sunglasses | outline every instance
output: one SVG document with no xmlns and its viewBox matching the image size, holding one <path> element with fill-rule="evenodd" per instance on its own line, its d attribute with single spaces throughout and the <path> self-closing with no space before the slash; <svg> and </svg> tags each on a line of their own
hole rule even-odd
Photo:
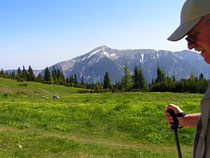
<svg viewBox="0 0 210 158">
<path fill-rule="evenodd" d="M 198 32 L 195 32 L 195 33 L 185 38 L 186 41 L 190 44 L 195 44 L 196 38 L 196 34 L 197 36 Z"/>
<path fill-rule="evenodd" d="M 196 42 L 196 35 L 199 33 L 197 32 L 196 32 L 191 35 L 185 38 L 186 41 L 190 44 L 195 44 Z M 210 21 L 210 19 L 207 19 L 205 24 L 208 24 Z M 203 27 L 202 25 L 200 28 Z"/>
</svg>

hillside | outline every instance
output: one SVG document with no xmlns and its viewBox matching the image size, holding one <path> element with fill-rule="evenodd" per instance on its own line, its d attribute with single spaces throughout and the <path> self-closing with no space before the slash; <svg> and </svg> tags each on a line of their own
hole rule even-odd
<svg viewBox="0 0 210 158">
<path fill-rule="evenodd" d="M 0 78 L 0 145 L 2 149 L 0 152 L 0 157 L 58 157 L 95 157 L 93 158 L 104 157 L 123 157 L 150 157 L 163 158 L 161 157 L 173 158 L 177 154 L 174 139 L 174 134 L 166 123 L 164 112 L 165 105 L 172 103 L 179 105 L 184 110 L 188 113 L 200 111 L 200 105 L 201 94 L 154 93 L 145 93 L 141 92 L 135 93 L 114 93 L 92 94 L 91 93 L 83 94 L 76 93 L 79 89 L 68 87 L 53 85 L 47 85 L 38 83 L 26 82 L 21 83 L 14 80 Z M 183 152 L 183 157 L 190 157 L 194 132 L 194 129 L 184 128 L 179 131 L 180 142 Z M 59 95 L 61 99 L 53 99 L 52 95 Z M 4 95 L 6 91 L 11 92 L 6 96 Z M 42 96 L 47 96 L 47 98 L 42 98 Z M 27 84 L 27 86 L 22 85 Z"/>
<path fill-rule="evenodd" d="M 17 82 L 16 80 L 0 78 L 0 92 L 2 93 L 8 91 L 13 94 L 23 94 L 32 95 L 38 97 L 42 96 L 51 97 L 55 95 L 64 96 L 71 94 L 77 93 L 80 89 L 81 90 L 80 88 L 68 87 L 60 85 L 45 84 L 37 82 L 30 82 L 26 81 L 22 82 Z"/>
</svg>

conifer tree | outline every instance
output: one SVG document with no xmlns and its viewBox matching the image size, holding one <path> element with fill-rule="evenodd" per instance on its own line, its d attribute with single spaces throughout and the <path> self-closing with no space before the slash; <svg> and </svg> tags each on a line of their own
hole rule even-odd
<svg viewBox="0 0 210 158">
<path fill-rule="evenodd" d="M 156 83 L 158 83 L 162 82 L 166 80 L 166 76 L 163 69 L 162 70 L 158 64 L 157 66 L 157 74 Z"/>
<path fill-rule="evenodd" d="M 11 79 L 15 79 L 16 77 L 16 75 L 14 71 L 13 71 L 10 76 Z"/>
<path fill-rule="evenodd" d="M 0 72 L 0 77 L 3 77 L 4 75 L 4 70 L 2 68 Z"/>
<path fill-rule="evenodd" d="M 4 77 L 5 78 L 9 78 L 9 73 L 6 71 L 5 70 Z"/>
<path fill-rule="evenodd" d="M 70 80 L 67 76 L 66 79 L 66 83 L 70 83 Z"/>
<path fill-rule="evenodd" d="M 204 80 L 204 76 L 202 72 L 199 77 L 199 80 Z"/>
<path fill-rule="evenodd" d="M 18 68 L 16 78 L 16 80 L 20 82 L 23 81 L 22 72 L 19 66 Z"/>
<path fill-rule="evenodd" d="M 69 82 L 72 83 L 74 82 L 74 77 L 71 75 L 69 79 Z"/>
<path fill-rule="evenodd" d="M 52 77 L 48 68 L 48 67 L 45 68 L 44 77 L 44 81 L 46 81 L 48 83 L 52 83 Z"/>
<path fill-rule="evenodd" d="M 73 82 L 76 87 L 78 85 L 77 76 L 78 75 L 74 74 Z"/>
<path fill-rule="evenodd" d="M 83 75 L 80 83 L 80 85 L 83 87 L 85 87 L 85 83 Z"/>
<path fill-rule="evenodd" d="M 18 68 L 17 72 L 17 76 L 18 76 L 22 78 L 22 72 L 19 66 Z"/>
<path fill-rule="evenodd" d="M 52 74 L 53 80 L 55 84 L 56 84 L 60 83 L 58 81 L 57 75 L 58 77 L 56 70 L 54 66 L 53 65 Z"/>
<path fill-rule="evenodd" d="M 108 72 L 106 72 L 104 78 L 104 80 L 103 85 L 104 89 L 107 89 L 111 87 L 110 79 L 109 76 Z"/>
<path fill-rule="evenodd" d="M 23 65 L 22 76 L 23 80 L 26 81 L 27 81 L 28 77 L 28 73 Z"/>
<path fill-rule="evenodd" d="M 139 67 L 139 87 L 140 89 L 144 89 L 146 86 L 146 82 L 142 71 L 141 67 Z"/>
<path fill-rule="evenodd" d="M 141 88 L 140 87 L 139 80 L 139 71 L 137 66 L 135 63 L 134 71 L 133 80 L 134 84 L 134 88 L 137 89 Z"/>
<path fill-rule="evenodd" d="M 174 75 L 173 74 L 172 79 L 175 83 L 176 81 L 176 79 Z"/>
<path fill-rule="evenodd" d="M 37 82 L 43 82 L 44 80 L 44 79 L 41 73 L 39 73 L 36 79 Z"/>
<path fill-rule="evenodd" d="M 65 78 L 63 74 L 63 72 L 61 72 L 58 68 L 57 71 L 56 75 L 57 74 L 56 76 L 59 84 L 64 85 L 65 83 Z"/>
<path fill-rule="evenodd" d="M 122 79 L 122 86 L 126 89 L 130 89 L 132 86 L 132 79 L 131 74 L 128 68 L 127 64 L 125 64 L 124 69 L 124 77 Z"/>
<path fill-rule="evenodd" d="M 29 66 L 28 71 L 28 81 L 35 81 L 35 76 L 31 67 L 32 66 Z"/>
</svg>

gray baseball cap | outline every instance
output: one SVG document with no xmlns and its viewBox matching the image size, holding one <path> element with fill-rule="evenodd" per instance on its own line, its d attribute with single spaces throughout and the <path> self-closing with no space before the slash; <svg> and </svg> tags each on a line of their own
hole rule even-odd
<svg viewBox="0 0 210 158">
<path fill-rule="evenodd" d="M 168 39 L 168 40 L 173 41 L 177 41 L 183 38 L 188 32 L 192 30 L 195 25 L 200 21 L 203 16 L 210 14 L 210 0 L 187 0 L 183 6 L 182 8 L 181 15 L 181 23 L 180 25 L 173 33 Z"/>
</svg>

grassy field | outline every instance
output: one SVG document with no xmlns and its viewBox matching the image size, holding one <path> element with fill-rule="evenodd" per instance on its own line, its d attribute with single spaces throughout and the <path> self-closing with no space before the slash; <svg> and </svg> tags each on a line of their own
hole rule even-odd
<svg viewBox="0 0 210 158">
<path fill-rule="evenodd" d="M 106 158 L 110 157 L 123 158 L 145 158 L 149 157 L 154 158 L 172 158 L 177 157 L 176 145 L 174 139 L 174 134 L 167 124 L 164 113 L 165 105 L 171 103 L 179 105 L 182 109 L 188 113 L 200 111 L 200 100 L 203 95 L 199 94 L 157 93 L 142 92 L 124 93 L 109 93 L 95 94 L 89 93 L 83 94 L 79 94 L 77 88 L 68 87 L 30 82 L 18 82 L 14 80 L 0 78 L 0 157 L 3 158 L 19 157 L 24 158 L 54 157 L 83 158 Z M 179 131 L 179 135 L 183 157 L 191 157 L 192 143 L 195 129 L 184 128 Z M 53 99 L 53 95 L 58 95 L 61 99 Z"/>
</svg>

